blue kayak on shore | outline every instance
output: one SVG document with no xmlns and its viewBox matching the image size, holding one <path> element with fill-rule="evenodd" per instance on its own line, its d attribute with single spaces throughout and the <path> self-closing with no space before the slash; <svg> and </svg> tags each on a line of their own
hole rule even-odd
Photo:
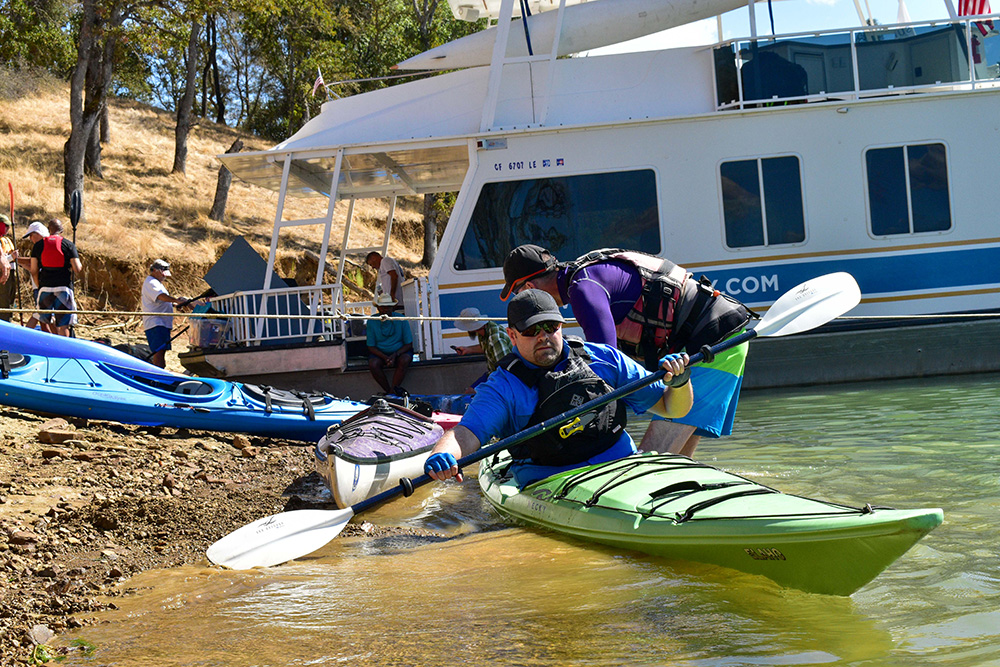
<svg viewBox="0 0 1000 667">
<path fill-rule="evenodd" d="M 207 378 L 195 378 L 164 371 L 152 365 L 137 368 L 83 358 L 68 358 L 11 352 L 0 346 L 0 404 L 56 415 L 152 426 L 166 426 L 259 435 L 315 443 L 333 426 L 367 408 L 366 404 L 337 398 L 328 394 L 280 390 L 269 387 Z"/>
<path fill-rule="evenodd" d="M 112 363 L 124 368 L 169 373 L 148 362 L 128 354 L 111 346 L 96 342 L 56 335 L 16 325 L 0 320 L 0 349 L 25 355 L 79 359 Z"/>
</svg>

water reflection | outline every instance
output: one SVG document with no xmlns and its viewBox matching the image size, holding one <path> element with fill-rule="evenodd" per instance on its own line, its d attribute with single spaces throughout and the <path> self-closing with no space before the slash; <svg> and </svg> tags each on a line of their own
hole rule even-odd
<svg viewBox="0 0 1000 667">
<path fill-rule="evenodd" d="M 428 486 L 413 496 L 365 513 L 365 520 L 431 529 L 439 536 L 337 540 L 310 557 L 282 567 L 242 574 L 196 567 L 144 574 L 129 583 L 141 592 L 119 600 L 122 611 L 105 616 L 106 623 L 78 634 L 99 646 L 96 657 L 78 664 L 235 665 L 685 665 L 702 666 L 837 664 L 848 665 L 1000 665 L 1000 565 L 995 546 L 995 519 L 1000 508 L 997 437 L 989 417 L 1000 403 L 998 376 L 943 381 L 897 382 L 820 391 L 751 393 L 741 403 L 735 436 L 701 445 L 701 459 L 791 492 L 857 505 L 867 502 L 902 507 L 944 506 L 945 522 L 873 582 L 848 599 L 785 590 L 768 580 L 716 567 L 622 553 L 504 524 L 481 501 L 474 483 Z"/>
</svg>

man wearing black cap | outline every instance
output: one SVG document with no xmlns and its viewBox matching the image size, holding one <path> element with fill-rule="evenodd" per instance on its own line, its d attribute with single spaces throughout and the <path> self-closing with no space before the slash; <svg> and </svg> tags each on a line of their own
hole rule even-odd
<svg viewBox="0 0 1000 667">
<path fill-rule="evenodd" d="M 613 347 L 562 337 L 563 318 L 554 299 L 542 290 L 527 289 L 508 303 L 508 333 L 516 349 L 501 361 L 497 370 L 479 388 L 459 425 L 446 432 L 425 464 L 425 470 L 433 479 L 442 480 L 461 475 L 456 460 L 471 453 L 494 437 L 505 438 L 637 379 L 650 375 L 648 371 Z M 635 445 L 624 427 L 626 406 L 639 415 L 648 410 L 667 418 L 681 417 L 691 408 L 693 396 L 685 354 L 666 356 L 662 366 L 667 372 L 663 381 L 654 383 L 582 417 L 578 429 L 564 437 L 557 428 L 510 448 L 514 461 L 510 470 L 520 487 L 560 471 L 617 459 L 635 453 Z"/>
<path fill-rule="evenodd" d="M 688 271 L 668 260 L 639 252 L 616 249 L 596 250 L 570 262 L 559 262 L 549 250 L 528 243 L 512 250 L 504 262 L 505 284 L 500 294 L 503 301 L 524 288 L 540 289 L 551 295 L 560 306 L 569 304 L 588 341 L 613 345 L 652 370 L 665 354 L 685 350 L 690 354 L 740 332 L 749 320 L 749 311 L 740 303 L 714 290 L 706 280 L 696 281 Z M 695 378 L 695 406 L 683 419 L 667 422 L 653 419 L 639 449 L 692 455 L 701 436 L 719 437 L 731 433 L 748 345 L 744 343 L 693 369 Z"/>
</svg>

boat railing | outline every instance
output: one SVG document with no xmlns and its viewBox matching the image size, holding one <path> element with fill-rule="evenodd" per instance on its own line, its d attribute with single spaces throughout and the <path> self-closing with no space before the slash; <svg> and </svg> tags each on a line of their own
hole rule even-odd
<svg viewBox="0 0 1000 667">
<path fill-rule="evenodd" d="M 327 284 L 318 286 L 236 292 L 212 300 L 212 309 L 228 321 L 218 341 L 218 347 L 303 343 L 326 341 L 344 342 L 365 340 L 365 327 L 370 319 L 379 315 L 371 300 L 346 302 L 340 285 Z M 433 349 L 434 327 L 441 325 L 430 318 L 432 307 L 428 280 L 422 278 L 407 280 L 403 285 L 403 316 L 408 320 L 413 336 L 414 351 L 425 359 L 440 355 L 442 350 Z"/>
<path fill-rule="evenodd" d="M 427 278 L 411 278 L 402 283 L 402 299 L 403 311 L 397 314 L 406 319 L 411 329 L 414 351 L 422 359 L 428 359 L 440 355 L 441 351 L 434 344 L 434 329 L 435 323 L 432 318 L 429 284 Z M 345 326 L 345 340 L 364 341 L 367 323 L 371 318 L 378 317 L 378 312 L 371 300 L 361 301 L 345 302 L 341 311 L 347 315 L 348 320 Z"/>
<path fill-rule="evenodd" d="M 345 339 L 346 320 L 338 315 L 345 311 L 342 289 L 340 285 L 327 284 L 323 285 L 237 292 L 213 299 L 212 308 L 228 320 L 219 346 L 252 346 L 266 344 L 314 342 Z"/>
<path fill-rule="evenodd" d="M 862 28 L 788 34 L 754 40 L 738 39 L 720 43 L 714 49 L 716 98 L 718 110 L 740 109 L 835 100 L 845 101 L 918 92 L 950 92 L 1000 87 L 1000 15 L 957 20 L 869 26 Z"/>
</svg>

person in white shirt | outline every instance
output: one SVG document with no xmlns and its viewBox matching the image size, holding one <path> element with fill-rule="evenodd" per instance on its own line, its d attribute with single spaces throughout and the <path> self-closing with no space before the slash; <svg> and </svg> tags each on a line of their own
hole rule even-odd
<svg viewBox="0 0 1000 667">
<path fill-rule="evenodd" d="M 143 327 L 152 355 L 149 362 L 161 368 L 165 368 L 165 355 L 167 350 L 171 349 L 171 333 L 173 322 L 172 316 L 174 304 L 187 304 L 188 299 L 171 296 L 162 281 L 171 276 L 170 265 L 165 260 L 157 259 L 151 265 L 141 291 L 141 299 L 142 311 L 150 314 L 143 317 Z"/>
<path fill-rule="evenodd" d="M 366 264 L 378 272 L 376 283 L 376 292 L 391 296 L 399 309 L 403 302 L 401 288 L 402 283 L 405 279 L 405 273 L 397 261 L 387 256 L 383 257 L 379 252 L 373 251 L 366 256 Z"/>
</svg>

